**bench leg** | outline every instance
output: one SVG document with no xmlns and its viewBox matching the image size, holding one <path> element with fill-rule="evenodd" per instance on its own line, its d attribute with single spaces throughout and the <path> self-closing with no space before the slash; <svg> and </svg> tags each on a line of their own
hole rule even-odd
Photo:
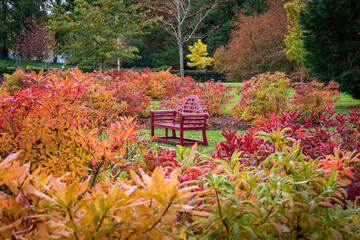
<svg viewBox="0 0 360 240">
<path fill-rule="evenodd" d="M 176 131 L 174 129 L 172 130 L 173 138 L 176 138 Z"/>
<path fill-rule="evenodd" d="M 169 129 L 165 128 L 165 140 L 168 140 L 168 130 Z"/>
<path fill-rule="evenodd" d="M 151 126 L 151 135 L 153 138 L 154 134 L 154 126 Z"/>
<path fill-rule="evenodd" d="M 180 129 L 180 144 L 182 147 L 184 142 L 183 137 L 183 129 Z"/>
<path fill-rule="evenodd" d="M 206 129 L 203 129 L 203 141 L 205 145 L 208 145 L 206 134 Z"/>
</svg>

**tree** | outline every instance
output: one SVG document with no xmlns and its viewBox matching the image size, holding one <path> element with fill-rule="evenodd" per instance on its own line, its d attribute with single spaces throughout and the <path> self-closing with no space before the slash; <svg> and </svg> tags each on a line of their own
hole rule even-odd
<svg viewBox="0 0 360 240">
<path fill-rule="evenodd" d="M 255 14 L 251 16 L 246 16 L 244 11 L 239 11 L 237 20 L 233 24 L 235 29 L 232 34 L 232 38 L 226 47 L 222 46 L 214 53 L 214 65 L 216 69 L 226 73 L 228 79 L 235 81 L 241 81 L 261 73 L 280 71 L 286 71 L 290 68 L 290 64 L 286 57 L 284 50 L 285 48 L 284 37 L 286 33 L 286 12 L 283 6 L 284 1 L 279 0 L 275 1 L 268 1 L 269 9 L 263 15 Z"/>
<path fill-rule="evenodd" d="M 200 69 L 204 69 L 207 66 L 211 66 L 213 60 L 211 57 L 207 57 L 208 53 L 207 52 L 207 46 L 199 39 L 197 43 L 194 44 L 194 46 L 189 46 L 189 51 L 190 49 L 191 54 L 187 55 L 187 57 L 191 61 L 186 64 L 190 67 L 196 67 Z"/>
<path fill-rule="evenodd" d="M 182 81 L 184 81 L 184 62 L 183 45 L 187 42 L 196 37 L 195 33 L 199 30 L 203 23 L 204 19 L 208 16 L 211 11 L 221 3 L 228 0 L 213 0 L 209 2 L 200 7 L 196 6 L 197 0 L 168 0 L 166 1 L 150 1 L 152 4 L 153 12 L 159 22 L 166 30 L 170 34 L 175 38 L 179 50 L 179 54 L 180 72 Z"/>
<path fill-rule="evenodd" d="M 248 15 L 255 13 L 262 14 L 267 8 L 265 0 L 233 0 L 231 1 L 227 1 L 221 4 L 221 6 L 216 8 L 210 12 L 206 19 L 204 19 L 203 26 L 198 32 L 199 36 L 204 35 L 203 41 L 207 46 L 209 54 L 212 56 L 217 48 L 228 43 L 230 39 L 230 33 L 232 29 L 232 23 L 236 18 L 239 9 L 244 9 Z M 201 6 L 207 3 L 208 0 L 198 0 L 198 6 Z"/>
<path fill-rule="evenodd" d="M 40 18 L 46 14 L 46 5 L 49 0 L 1 0 L 0 5 L 0 58 L 8 58 L 8 50 L 11 45 L 11 38 L 17 33 L 21 32 L 21 26 L 26 26 L 26 19 L 34 15 L 38 18 Z"/>
<path fill-rule="evenodd" d="M 356 0 L 349 0 L 345 1 L 339 0 L 314 0 L 308 2 L 304 10 L 300 14 L 300 20 L 304 34 L 303 39 L 306 52 L 304 56 L 304 66 L 313 74 L 326 83 L 333 80 L 339 83 L 343 89 L 354 97 L 360 99 L 360 36 L 359 32 L 360 28 L 360 1 Z"/>
<path fill-rule="evenodd" d="M 51 31 L 46 27 L 34 16 L 31 17 L 26 20 L 27 27 L 23 26 L 21 32 L 15 34 L 14 41 L 15 41 L 12 45 L 12 49 L 22 60 L 31 62 L 32 61 L 43 61 L 50 58 L 57 49 L 57 43 L 54 37 L 54 32 Z"/>
<path fill-rule="evenodd" d="M 301 40 L 302 32 L 299 23 L 299 16 L 300 12 L 306 5 L 299 3 L 299 0 L 294 0 L 293 2 L 287 3 L 284 6 L 287 12 L 287 17 L 289 24 L 287 27 L 288 33 L 285 38 L 286 50 L 286 54 L 289 60 L 295 62 L 299 65 L 300 69 L 300 76 L 301 82 L 303 82 L 302 69 L 302 65 L 304 52 L 303 43 L 302 38 Z"/>
<path fill-rule="evenodd" d="M 50 23 L 53 30 L 60 31 L 66 34 L 67 43 L 59 49 L 69 57 L 66 61 L 84 64 L 100 64 L 103 70 L 107 61 L 109 63 L 114 63 L 119 59 L 124 59 L 135 58 L 137 50 L 135 47 L 123 45 L 123 41 L 118 41 L 119 37 L 121 39 L 143 34 L 142 29 L 152 21 L 144 19 L 144 15 L 140 11 L 140 5 L 124 0 L 117 0 L 95 1 L 92 5 L 83 0 L 75 0 L 74 5 L 74 10 L 70 13 L 58 8 L 54 9 L 54 16 Z"/>
<path fill-rule="evenodd" d="M 230 34 L 233 22 L 239 9 L 243 8 L 247 10 L 247 14 L 251 14 L 254 10 L 258 13 L 263 13 L 267 8 L 264 0 L 235 0 L 223 2 L 219 7 L 214 8 L 204 20 L 201 27 L 195 35 L 202 36 L 203 43 L 207 45 L 207 50 L 210 56 L 212 56 L 217 48 L 228 43 L 230 39 Z M 126 60 L 123 65 L 130 68 L 133 67 L 146 67 L 157 68 L 161 67 L 165 69 L 169 67 L 176 69 L 180 69 L 179 60 L 179 52 L 177 44 L 173 37 L 160 24 L 148 30 L 150 33 L 131 40 L 131 44 L 139 48 L 139 55 L 142 59 L 132 60 Z M 208 2 L 210 0 L 197 0 L 194 4 L 194 8 L 199 8 Z M 190 53 L 188 50 L 188 46 L 194 42 L 189 41 L 183 45 L 184 55 L 185 56 Z M 183 66 L 186 70 L 187 65 Z"/>
</svg>

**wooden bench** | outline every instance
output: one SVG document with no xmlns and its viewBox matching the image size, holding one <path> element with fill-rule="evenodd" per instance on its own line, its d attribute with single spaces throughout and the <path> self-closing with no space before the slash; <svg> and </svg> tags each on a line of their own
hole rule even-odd
<svg viewBox="0 0 360 240">
<path fill-rule="evenodd" d="M 201 107 L 199 98 L 195 95 L 189 95 L 186 99 L 176 110 L 150 110 L 151 118 L 151 136 L 154 136 L 154 128 L 165 128 L 165 137 L 158 137 L 154 140 L 156 141 L 184 146 L 185 145 L 193 145 L 196 143 L 199 145 L 208 145 L 206 134 L 206 121 L 209 117 L 209 114 L 205 112 L 205 109 Z M 203 141 L 199 140 L 187 138 L 184 138 L 184 130 L 202 130 L 203 136 Z M 168 129 L 172 129 L 172 136 L 168 136 Z M 180 130 L 180 137 L 176 136 L 176 130 Z M 179 139 L 180 142 L 175 141 L 170 139 Z"/>
</svg>

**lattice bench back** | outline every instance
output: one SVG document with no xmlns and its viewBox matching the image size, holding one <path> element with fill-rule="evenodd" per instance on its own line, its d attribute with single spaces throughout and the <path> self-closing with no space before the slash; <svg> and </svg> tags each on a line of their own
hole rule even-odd
<svg viewBox="0 0 360 240">
<path fill-rule="evenodd" d="M 182 104 L 183 105 L 178 106 L 177 111 L 185 113 L 205 113 L 205 109 L 201 107 L 200 101 L 198 97 L 195 95 L 189 95 L 186 99 Z"/>
</svg>

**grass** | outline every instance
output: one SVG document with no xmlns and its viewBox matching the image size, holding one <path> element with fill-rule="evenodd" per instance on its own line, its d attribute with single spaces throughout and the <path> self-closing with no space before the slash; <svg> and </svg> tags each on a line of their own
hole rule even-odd
<svg viewBox="0 0 360 240">
<path fill-rule="evenodd" d="M 44 64 L 40 62 L 26 62 L 20 61 L 17 63 L 16 64 L 13 60 L 7 59 L 2 59 L 4 60 L 0 60 L 0 64 L 4 64 L 9 69 L 15 69 L 18 67 L 20 67 L 24 69 L 30 68 L 35 69 L 39 69 L 45 66 L 44 65 Z M 46 68 L 54 68 L 61 69 L 63 65 L 65 69 L 73 68 L 77 65 L 67 65 L 59 63 L 46 63 Z"/>
<path fill-rule="evenodd" d="M 359 108 L 360 106 L 360 100 L 355 99 L 353 98 L 349 95 L 345 93 L 340 93 L 338 97 L 339 97 L 339 99 L 336 104 L 336 107 L 342 107 L 358 105 Z"/>
<path fill-rule="evenodd" d="M 204 145 L 199 146 L 199 149 L 202 150 L 207 153 L 213 151 L 215 142 L 220 142 L 225 140 L 221 134 L 222 130 L 214 130 L 212 131 L 207 131 L 207 134 L 208 146 L 202 146 Z M 185 131 L 184 133 L 184 137 L 202 140 L 202 131 Z M 163 146 L 168 147 L 174 149 L 178 150 L 177 149 L 176 145 L 157 142 L 153 142 L 151 145 L 154 147 Z M 163 129 L 156 129 L 155 134 L 164 136 L 165 130 Z M 143 129 L 142 132 L 149 140 L 150 138 L 150 130 Z M 176 131 L 177 136 L 179 136 L 179 131 Z M 171 130 L 169 133 L 170 134 Z M 188 147 L 190 146 L 185 146 Z"/>
<path fill-rule="evenodd" d="M 16 63 L 14 60 L 8 59 L 0 59 L 0 65 L 2 65 L 2 64 L 7 67 L 7 69 L 13 70 L 19 67 L 23 68 L 24 69 L 30 68 L 35 69 L 41 69 L 44 67 L 45 67 L 44 63 L 38 62 L 28 62 L 20 61 Z M 61 69 L 64 65 L 64 69 L 69 69 L 74 68 L 79 64 L 74 64 L 50 63 L 46 63 L 46 70 L 47 69 L 53 69 L 51 68 Z M 106 70 L 116 69 L 116 66 L 114 66 L 108 65 L 110 66 L 106 66 Z"/>
</svg>

